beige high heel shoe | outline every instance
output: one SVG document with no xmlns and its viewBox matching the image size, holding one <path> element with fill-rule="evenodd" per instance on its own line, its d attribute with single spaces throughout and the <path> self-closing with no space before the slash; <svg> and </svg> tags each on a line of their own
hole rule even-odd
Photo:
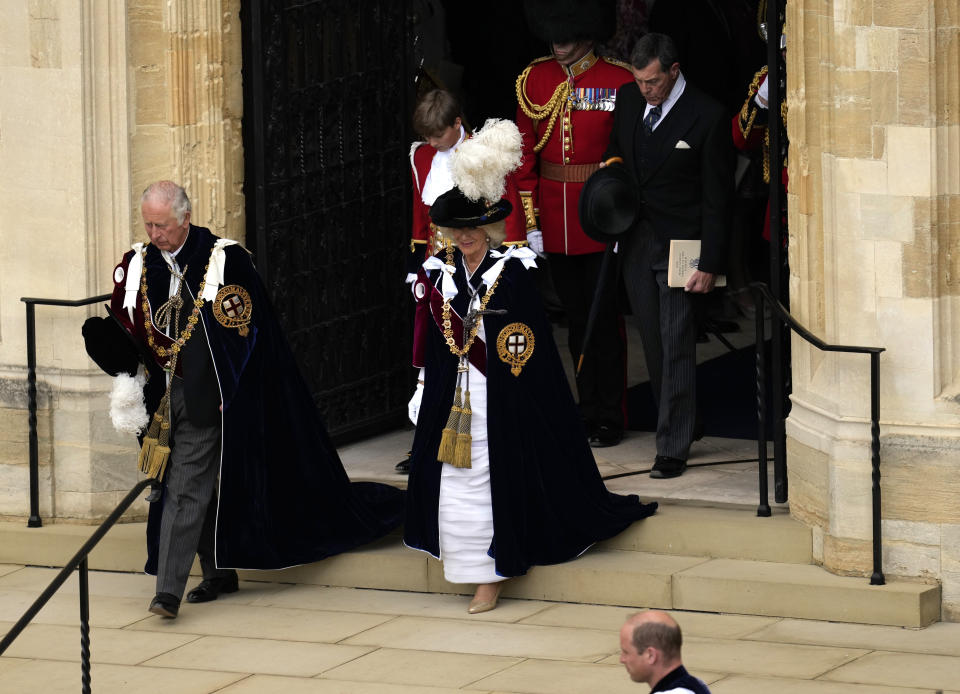
<svg viewBox="0 0 960 694">
<path fill-rule="evenodd" d="M 476 614 L 490 611 L 496 608 L 498 601 L 504 582 L 497 582 L 493 597 L 488 600 L 480 600 L 474 597 L 469 604 L 468 609 L 468 614 Z"/>
</svg>

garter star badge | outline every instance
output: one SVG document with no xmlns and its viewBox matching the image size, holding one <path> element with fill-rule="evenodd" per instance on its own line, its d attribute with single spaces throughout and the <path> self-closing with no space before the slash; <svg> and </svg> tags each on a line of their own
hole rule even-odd
<svg viewBox="0 0 960 694">
<path fill-rule="evenodd" d="M 246 290 L 238 285 L 226 285 L 219 290 L 213 302 L 212 307 L 214 316 L 221 325 L 228 328 L 237 328 L 240 335 L 245 337 L 249 332 L 249 325 L 253 309 L 250 295 Z"/>
<path fill-rule="evenodd" d="M 519 376 L 522 368 L 532 355 L 534 351 L 535 341 L 533 332 L 526 324 L 515 322 L 504 327 L 500 332 L 497 339 L 497 349 L 500 360 L 511 366 L 511 373 L 515 376 Z"/>
</svg>

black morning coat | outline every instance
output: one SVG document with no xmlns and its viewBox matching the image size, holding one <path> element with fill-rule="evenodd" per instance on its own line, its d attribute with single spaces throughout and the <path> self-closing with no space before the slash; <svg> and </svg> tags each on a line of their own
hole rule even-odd
<svg viewBox="0 0 960 694">
<path fill-rule="evenodd" d="M 650 136 L 644 136 L 642 120 L 647 103 L 635 81 L 623 85 L 618 92 L 613 126 L 605 158 L 619 156 L 638 180 L 641 198 L 641 218 L 664 243 L 670 239 L 702 239 L 699 270 L 719 274 L 725 272 L 732 196 L 734 151 L 728 118 L 719 104 L 687 81 L 683 92 Z"/>
<path fill-rule="evenodd" d="M 657 503 L 643 504 L 636 495 L 619 495 L 607 491 L 597 468 L 538 293 L 523 264 L 517 259 L 507 260 L 487 309 L 507 309 L 505 314 L 486 314 L 483 319 L 487 342 L 472 361 L 476 364 L 485 361 L 489 452 L 494 534 L 489 553 L 495 560 L 496 573 L 506 577 L 522 575 L 533 565 L 554 564 L 574 559 L 592 544 L 616 535 L 634 522 L 655 513 Z M 414 342 L 414 366 L 425 366 L 425 384 L 413 447 L 408 488 L 404 540 L 407 545 L 439 557 L 438 512 L 441 464 L 436 460 L 442 429 L 446 423 L 454 396 L 458 358 L 448 350 L 439 323 L 441 301 L 438 269 L 427 273 L 421 267 L 415 286 L 417 314 Z M 496 340 L 506 326 L 517 321 L 527 326 L 534 335 L 533 353 L 516 377 L 498 355 Z M 462 347 L 459 317 L 466 311 L 468 295 L 460 251 L 454 251 L 458 295 L 452 302 L 452 327 Z M 496 261 L 489 253 L 472 277 L 474 282 Z"/>
<path fill-rule="evenodd" d="M 214 368 L 212 412 L 217 413 L 222 400 L 222 442 L 215 550 L 219 568 L 274 569 L 313 562 L 375 540 L 397 527 L 402 519 L 402 491 L 384 484 L 350 483 L 284 336 L 264 286 L 247 253 L 239 244 L 225 247 L 224 286 L 236 285 L 248 291 L 252 310 L 249 332 L 242 336 L 238 328 L 222 325 L 214 315 L 211 301 L 205 301 L 200 314 Z M 216 237 L 207 229 L 191 225 L 187 239 L 177 258 L 192 298 L 197 297 Z M 168 298 L 170 274 L 159 250 L 152 243 L 146 247 L 146 276 L 151 312 Z M 208 413 L 191 411 L 189 403 L 207 400 L 196 386 L 204 377 L 191 374 L 189 346 L 207 351 L 199 329 L 183 350 L 184 389 L 190 420 L 204 419 Z M 146 353 L 139 294 L 133 323 L 122 306 L 124 284 L 116 273 L 112 311 L 139 344 L 138 354 Z M 155 573 L 162 500 L 149 506 L 147 573 Z M 147 409 L 152 414 L 163 391 L 164 377 L 155 360 L 147 364 L 152 376 L 147 387 Z M 88 350 L 101 367 L 111 356 L 103 352 L 129 350 L 129 343 L 91 345 L 88 339 Z M 126 253 L 120 267 L 126 268 L 134 251 Z M 193 307 L 190 299 L 183 310 L 186 315 Z"/>
</svg>

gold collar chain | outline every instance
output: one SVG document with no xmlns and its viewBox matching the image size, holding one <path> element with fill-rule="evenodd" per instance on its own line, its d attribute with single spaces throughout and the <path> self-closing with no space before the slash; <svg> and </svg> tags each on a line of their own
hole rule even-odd
<svg viewBox="0 0 960 694">
<path fill-rule="evenodd" d="M 445 298 L 442 305 L 442 317 L 443 333 L 446 342 L 452 354 L 461 358 L 468 354 L 475 340 L 481 324 L 481 319 L 476 321 L 469 335 L 464 335 L 464 347 L 458 348 L 453 333 L 450 315 L 451 307 L 449 298 Z M 499 280 L 499 276 L 486 291 L 481 300 L 479 312 L 484 311 L 498 284 Z M 447 265 L 453 265 L 453 251 L 449 246 L 446 250 L 446 261 Z M 472 297 L 469 302 L 472 304 Z"/>
<path fill-rule="evenodd" d="M 151 318 L 149 302 L 147 296 L 146 263 L 146 254 L 147 244 L 141 252 L 142 256 L 140 290 L 142 297 L 142 309 L 144 320 L 144 326 L 148 343 L 153 352 L 160 357 L 166 357 L 170 355 L 177 355 L 192 335 L 194 329 L 199 320 L 199 312 L 205 302 L 198 293 L 198 297 L 194 301 L 194 308 L 183 331 L 172 343 L 169 349 L 161 345 L 156 344 L 151 327 Z M 206 277 L 210 262 L 209 257 L 202 277 Z M 181 280 L 179 284 L 178 293 L 184 289 L 185 281 Z"/>
</svg>

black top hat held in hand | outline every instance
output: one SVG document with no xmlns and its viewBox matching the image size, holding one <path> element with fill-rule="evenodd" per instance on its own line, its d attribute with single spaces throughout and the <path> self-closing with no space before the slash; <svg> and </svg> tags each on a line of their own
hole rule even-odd
<svg viewBox="0 0 960 694">
<path fill-rule="evenodd" d="M 587 235 L 594 240 L 604 243 L 620 241 L 638 223 L 640 216 L 641 202 L 637 183 L 628 168 L 619 163 L 608 163 L 608 165 L 594 172 L 583 186 L 579 200 L 579 216 L 582 227 Z"/>
</svg>

